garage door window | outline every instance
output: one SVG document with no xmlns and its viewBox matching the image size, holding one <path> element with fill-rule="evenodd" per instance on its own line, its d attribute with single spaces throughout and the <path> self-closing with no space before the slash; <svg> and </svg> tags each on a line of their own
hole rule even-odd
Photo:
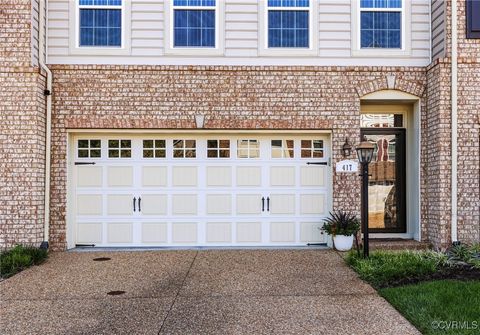
<svg viewBox="0 0 480 335">
<path fill-rule="evenodd" d="M 165 158 L 166 156 L 166 141 L 164 140 L 156 140 L 151 139 L 147 140 L 143 140 L 143 158 Z"/>
<path fill-rule="evenodd" d="M 194 140 L 173 140 L 173 158 L 195 158 L 196 156 L 196 141 Z"/>
<path fill-rule="evenodd" d="M 230 140 L 207 140 L 207 157 L 210 158 L 230 158 Z"/>
<path fill-rule="evenodd" d="M 131 158 L 132 151 L 131 148 L 131 140 L 128 140 L 122 139 L 120 140 L 108 140 L 108 157 L 111 158 Z"/>
<path fill-rule="evenodd" d="M 237 143 L 237 157 L 240 158 L 259 158 L 260 156 L 260 144 L 258 140 L 254 139 L 248 139 L 244 140 L 238 140 Z"/>
<path fill-rule="evenodd" d="M 272 140 L 271 143 L 271 157 L 274 158 L 294 158 L 294 140 Z"/>
<path fill-rule="evenodd" d="M 101 140 L 97 139 L 82 139 L 77 141 L 77 157 L 80 158 L 100 158 L 101 156 Z"/>
<path fill-rule="evenodd" d="M 301 158 L 323 158 L 324 156 L 324 151 L 323 140 L 302 140 L 301 143 Z"/>
</svg>

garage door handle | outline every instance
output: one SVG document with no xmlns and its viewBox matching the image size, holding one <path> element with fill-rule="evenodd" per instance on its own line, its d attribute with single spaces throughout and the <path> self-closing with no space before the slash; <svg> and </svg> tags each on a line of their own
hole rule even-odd
<svg viewBox="0 0 480 335">
<path fill-rule="evenodd" d="M 139 197 L 138 200 L 138 211 L 141 212 L 141 197 Z"/>
<path fill-rule="evenodd" d="M 267 211 L 269 211 L 269 209 L 270 205 L 269 207 L 270 202 L 270 198 L 268 196 L 267 199 Z"/>
<path fill-rule="evenodd" d="M 262 202 L 262 212 L 264 212 L 264 211 L 265 207 L 264 209 L 265 205 L 265 198 L 263 197 L 261 198 Z"/>
<path fill-rule="evenodd" d="M 307 162 L 307 165 L 328 165 L 328 162 Z"/>
<path fill-rule="evenodd" d="M 134 196 L 133 201 L 133 210 L 135 213 L 136 209 L 136 199 Z"/>
</svg>

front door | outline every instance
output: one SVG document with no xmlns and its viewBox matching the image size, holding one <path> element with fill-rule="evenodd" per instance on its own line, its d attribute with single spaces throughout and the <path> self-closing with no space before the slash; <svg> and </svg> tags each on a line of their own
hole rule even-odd
<svg viewBox="0 0 480 335">
<path fill-rule="evenodd" d="M 370 129 L 362 129 L 362 137 L 375 145 L 375 149 L 372 161 L 369 165 L 369 185 L 368 190 L 369 214 L 369 231 L 376 233 L 406 233 L 406 178 L 405 129 Z"/>
</svg>

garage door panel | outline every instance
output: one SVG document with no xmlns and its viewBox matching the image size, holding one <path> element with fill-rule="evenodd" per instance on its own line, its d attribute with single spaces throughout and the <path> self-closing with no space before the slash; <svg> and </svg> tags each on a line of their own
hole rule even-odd
<svg viewBox="0 0 480 335">
<path fill-rule="evenodd" d="M 164 194 L 145 194 L 141 196 L 141 213 L 144 215 L 166 215 L 168 206 L 168 196 Z"/>
<path fill-rule="evenodd" d="M 72 206 L 75 224 L 72 228 L 76 243 L 94 244 L 100 246 L 157 245 L 161 246 L 228 245 L 303 245 L 307 243 L 324 243 L 325 239 L 320 230 L 322 219 L 329 212 L 330 198 L 331 167 L 306 163 L 329 160 L 329 146 L 325 142 L 320 151 L 314 144 L 328 139 L 325 135 L 286 134 L 278 131 L 270 136 L 259 134 L 246 137 L 244 133 L 212 133 L 208 135 L 190 133 L 127 135 L 131 139 L 124 143 L 115 134 L 91 135 L 95 140 L 94 156 L 88 157 L 95 165 L 71 164 Z M 83 151 L 80 158 L 77 136 L 84 140 L 89 134 L 74 135 L 73 148 L 80 163 L 85 161 L 87 151 L 90 156 L 90 148 L 85 149 L 85 140 L 81 142 Z M 110 156 L 111 150 L 119 152 Z"/>
<path fill-rule="evenodd" d="M 206 239 L 207 243 L 232 243 L 232 232 L 231 223 L 227 222 L 207 222 L 206 227 Z"/>
<path fill-rule="evenodd" d="M 107 168 L 107 173 L 108 177 L 107 178 L 109 187 L 133 187 L 133 167 L 129 166 L 111 166 Z"/>
<path fill-rule="evenodd" d="M 102 215 L 102 195 L 94 194 L 80 194 L 82 195 L 77 195 L 77 199 L 76 203 L 77 207 L 77 215 Z"/>
<path fill-rule="evenodd" d="M 295 242 L 295 222 L 270 222 L 270 238 L 271 242 L 285 242 L 283 243 L 291 242 Z"/>
<path fill-rule="evenodd" d="M 107 223 L 107 237 L 108 243 L 117 244 L 115 243 L 122 244 L 127 244 L 133 242 L 133 223 Z"/>
<path fill-rule="evenodd" d="M 134 196 L 129 194 L 128 195 L 109 194 L 107 197 L 107 215 L 133 215 L 133 200 Z"/>
<path fill-rule="evenodd" d="M 260 243 L 262 240 L 262 227 L 261 222 L 237 222 L 236 227 L 236 234 L 237 238 L 236 239 L 238 243 Z"/>
<path fill-rule="evenodd" d="M 147 244 L 168 243 L 168 223 L 160 223 L 144 222 L 142 225 L 142 242 Z"/>
<path fill-rule="evenodd" d="M 230 194 L 207 194 L 206 199 L 207 203 L 207 207 L 206 211 L 207 215 L 231 215 L 232 210 L 231 205 L 232 201 L 231 198 L 232 198 Z"/>
<path fill-rule="evenodd" d="M 326 175 L 327 167 L 323 166 L 302 166 L 301 169 L 301 186 L 309 186 L 326 187 Z"/>
<path fill-rule="evenodd" d="M 173 243 L 187 243 L 192 244 L 197 242 L 197 223 L 172 223 L 172 239 Z"/>
<path fill-rule="evenodd" d="M 285 166 L 275 166 L 270 168 L 270 185 L 273 186 L 295 186 L 295 167 L 289 166 L 285 167 Z"/>
<path fill-rule="evenodd" d="M 223 167 L 207 166 L 207 187 L 230 187 L 232 183 L 232 167 Z"/>
<path fill-rule="evenodd" d="M 167 167 L 163 166 L 144 166 L 142 169 L 142 187 L 163 187 L 167 186 Z"/>
<path fill-rule="evenodd" d="M 273 214 L 287 215 L 291 215 L 295 214 L 295 194 L 272 194 L 270 197 L 270 213 Z"/>
<path fill-rule="evenodd" d="M 173 194 L 172 199 L 173 204 L 172 206 L 174 215 L 197 215 L 197 195 L 193 194 Z"/>
<path fill-rule="evenodd" d="M 257 166 L 253 167 L 249 167 L 241 166 L 242 167 L 237 167 L 236 171 L 237 175 L 237 186 L 245 187 L 246 186 L 260 187 L 262 182 L 261 173 L 261 167 Z"/>
<path fill-rule="evenodd" d="M 261 202 L 262 194 L 237 194 L 236 204 L 237 214 L 241 215 L 256 214 L 261 214 Z"/>
<path fill-rule="evenodd" d="M 325 238 L 322 232 L 321 228 L 323 227 L 323 223 L 319 222 L 301 222 L 300 225 L 300 240 L 307 243 L 312 242 L 324 242 Z"/>
<path fill-rule="evenodd" d="M 97 244 L 102 242 L 102 223 L 77 223 L 77 233 L 76 240 L 78 244 Z"/>
<path fill-rule="evenodd" d="M 84 187 L 102 187 L 103 181 L 103 168 L 99 166 L 77 166 L 77 187 L 81 188 Z"/>
<path fill-rule="evenodd" d="M 173 169 L 173 186 L 176 187 L 193 187 L 197 186 L 197 167 L 188 166 L 188 167 L 184 166 L 180 167 L 178 166 L 174 166 Z"/>
<path fill-rule="evenodd" d="M 326 198 L 324 194 L 302 194 L 300 198 L 301 200 L 301 214 L 311 215 L 315 214 L 316 215 L 323 215 L 327 213 L 325 213 L 326 203 Z"/>
</svg>

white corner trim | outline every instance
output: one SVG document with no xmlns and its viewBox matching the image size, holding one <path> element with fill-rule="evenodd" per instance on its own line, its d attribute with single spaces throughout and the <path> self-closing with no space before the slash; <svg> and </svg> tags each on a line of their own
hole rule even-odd
<svg viewBox="0 0 480 335">
<path fill-rule="evenodd" d="M 351 53 L 352 57 L 384 57 L 388 58 L 401 57 L 411 57 L 411 0 L 403 0 L 402 4 L 402 49 L 388 49 L 384 48 L 364 49 L 360 48 L 360 37 L 361 33 L 360 26 L 360 0 L 351 0 Z"/>
<path fill-rule="evenodd" d="M 215 48 L 201 48 L 190 47 L 186 48 L 176 47 L 173 46 L 173 1 L 164 1 L 164 13 L 165 17 L 164 24 L 164 54 L 168 55 L 191 56 L 224 56 L 225 24 L 225 10 L 224 1 L 217 0 L 215 12 Z"/>
<path fill-rule="evenodd" d="M 258 0 L 258 55 L 261 56 L 286 57 L 308 57 L 317 56 L 319 52 L 318 47 L 318 38 L 319 34 L 318 27 L 318 20 L 319 4 L 317 0 L 311 0 L 309 10 L 309 48 L 268 48 L 268 15 L 267 0 Z"/>
<path fill-rule="evenodd" d="M 79 10 L 77 1 L 69 1 L 69 54 L 74 55 L 111 56 L 120 55 L 130 55 L 131 51 L 131 1 L 122 1 L 122 47 L 79 47 Z"/>
</svg>

